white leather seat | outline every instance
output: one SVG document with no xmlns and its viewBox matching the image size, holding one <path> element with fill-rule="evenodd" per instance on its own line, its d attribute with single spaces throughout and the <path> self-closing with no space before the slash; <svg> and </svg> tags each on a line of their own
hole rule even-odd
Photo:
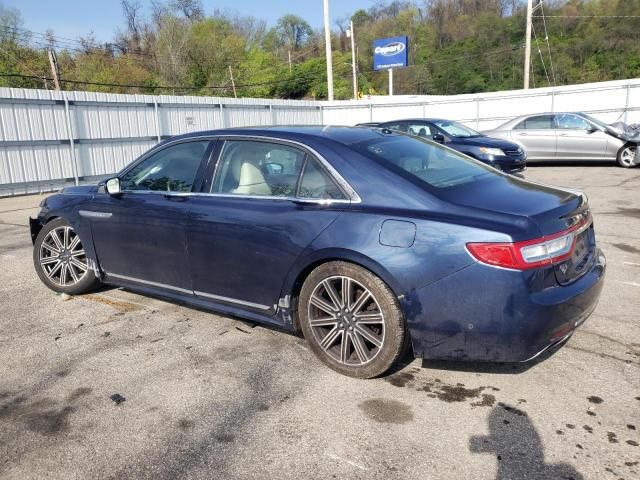
<svg viewBox="0 0 640 480">
<path fill-rule="evenodd" d="M 256 166 L 249 162 L 243 162 L 240 170 L 238 186 L 232 193 L 250 195 L 272 195 L 271 188 L 270 188 L 261 172 Z"/>
</svg>

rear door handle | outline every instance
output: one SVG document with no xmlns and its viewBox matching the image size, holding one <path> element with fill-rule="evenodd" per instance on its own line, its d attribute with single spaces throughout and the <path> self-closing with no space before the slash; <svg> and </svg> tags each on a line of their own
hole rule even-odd
<svg viewBox="0 0 640 480">
<path fill-rule="evenodd" d="M 528 136 L 528 134 L 526 133 L 520 133 L 517 135 L 522 136 Z"/>
</svg>

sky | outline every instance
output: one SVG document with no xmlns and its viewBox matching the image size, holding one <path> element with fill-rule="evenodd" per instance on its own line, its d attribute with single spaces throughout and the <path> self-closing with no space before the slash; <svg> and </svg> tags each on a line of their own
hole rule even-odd
<svg viewBox="0 0 640 480">
<path fill-rule="evenodd" d="M 52 29 L 55 35 L 74 39 L 92 32 L 98 41 L 111 40 L 117 27 L 124 28 L 120 0 L 0 0 L 2 6 L 15 8 L 21 12 L 25 29 L 43 33 L 48 29 Z M 209 14 L 215 9 L 243 15 L 250 15 L 267 22 L 268 26 L 273 26 L 279 17 L 291 13 L 301 16 L 308 21 L 313 28 L 320 28 L 323 24 L 323 0 L 203 0 L 205 11 Z M 333 29 L 335 20 L 350 15 L 356 10 L 362 8 L 367 9 L 373 4 L 373 0 L 330 0 L 330 13 Z M 148 7 L 150 0 L 139 0 L 144 7 Z"/>
</svg>

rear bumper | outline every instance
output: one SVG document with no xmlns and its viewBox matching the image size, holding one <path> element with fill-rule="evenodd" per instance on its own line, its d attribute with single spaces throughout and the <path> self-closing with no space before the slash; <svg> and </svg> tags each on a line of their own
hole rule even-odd
<svg viewBox="0 0 640 480">
<path fill-rule="evenodd" d="M 415 356 L 429 359 L 444 359 L 470 361 L 521 362 L 533 359 L 552 346 L 566 340 L 591 314 L 597 305 L 604 282 L 607 261 L 599 250 L 590 271 L 570 285 L 541 288 L 550 282 L 551 269 L 523 272 L 494 268 L 476 263 L 444 279 L 418 290 L 407 296 L 405 312 L 412 338 Z"/>
</svg>

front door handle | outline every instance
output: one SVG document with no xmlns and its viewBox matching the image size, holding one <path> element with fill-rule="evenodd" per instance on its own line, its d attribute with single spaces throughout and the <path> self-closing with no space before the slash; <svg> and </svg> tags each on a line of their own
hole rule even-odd
<svg viewBox="0 0 640 480">
<path fill-rule="evenodd" d="M 183 202 L 187 200 L 188 199 L 188 195 L 177 193 L 167 193 L 163 196 L 168 200 L 178 202 Z"/>
</svg>

